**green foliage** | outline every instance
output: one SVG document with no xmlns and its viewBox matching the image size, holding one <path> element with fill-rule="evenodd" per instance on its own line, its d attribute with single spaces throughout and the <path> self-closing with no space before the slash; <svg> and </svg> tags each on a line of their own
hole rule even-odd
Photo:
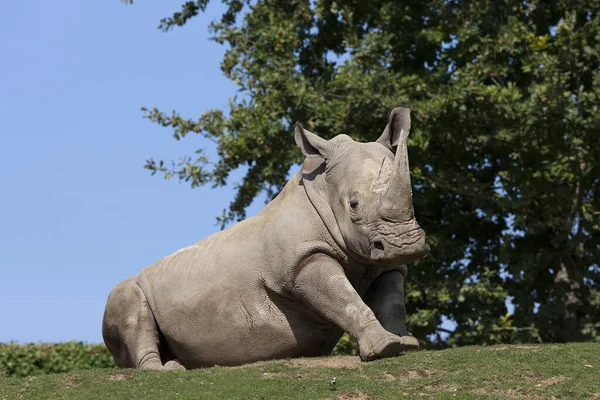
<svg viewBox="0 0 600 400">
<path fill-rule="evenodd" d="M 169 115 L 156 109 L 144 109 L 147 119 L 173 129 L 176 140 L 194 132 L 217 144 L 218 159 L 208 159 L 202 151 L 169 168 L 162 162 L 148 161 L 146 168 L 188 181 L 192 185 L 227 185 L 233 169 L 248 169 L 227 212 L 218 219 L 224 224 L 245 218 L 245 210 L 263 190 L 270 199 L 285 185 L 289 169 L 303 159 L 294 145 L 291 126 L 296 120 L 327 138 L 344 132 L 363 142 L 378 137 L 392 107 L 409 104 L 413 110 L 413 129 L 409 142 L 417 220 L 427 232 L 432 254 L 411 266 L 406 288 L 410 331 L 416 336 L 452 345 L 589 340 L 600 341 L 600 268 L 598 264 L 600 245 L 600 118 L 600 1 L 495 1 L 429 0 L 415 2 L 380 0 L 359 2 L 352 0 L 223 0 L 228 10 L 210 26 L 215 41 L 228 47 L 220 68 L 239 88 L 240 94 L 232 99 L 228 110 L 207 110 L 197 119 L 185 119 L 175 112 Z M 183 25 L 206 6 L 206 1 L 186 2 L 181 11 L 162 21 L 161 30 Z M 457 328 L 447 333 L 440 326 L 444 318 L 456 322 Z M 504 301 L 509 295 L 516 309 L 509 315 Z"/>
<path fill-rule="evenodd" d="M 107 348 L 103 344 L 92 345 L 74 341 L 65 343 L 49 344 L 40 343 L 36 344 L 0 344 L 0 372 L 10 376 L 24 376 L 48 373 L 59 373 L 85 369 L 114 367 L 114 361 Z"/>
<path fill-rule="evenodd" d="M 334 356 L 345 355 L 358 355 L 358 345 L 355 340 L 350 337 L 347 333 L 344 333 L 337 344 L 334 348 L 331 354 Z"/>
</svg>

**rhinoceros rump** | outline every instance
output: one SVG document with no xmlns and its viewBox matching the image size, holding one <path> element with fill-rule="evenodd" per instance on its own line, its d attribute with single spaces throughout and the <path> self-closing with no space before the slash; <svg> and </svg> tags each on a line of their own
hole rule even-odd
<svg viewBox="0 0 600 400">
<path fill-rule="evenodd" d="M 418 340 L 406 334 L 403 286 L 407 263 L 424 256 L 428 251 L 424 233 L 414 218 L 406 142 L 410 127 L 410 109 L 395 108 L 384 131 L 376 142 L 359 143 L 344 134 L 327 141 L 296 124 L 295 141 L 306 157 L 301 170 L 288 182 L 282 192 L 257 215 L 180 250 L 143 269 L 140 274 L 120 282 L 109 295 L 103 321 L 103 337 L 118 366 L 151 369 L 178 369 L 222 365 L 236 365 L 262 360 L 329 354 L 345 330 L 358 341 L 362 361 L 398 355 L 404 351 L 418 348 Z"/>
</svg>

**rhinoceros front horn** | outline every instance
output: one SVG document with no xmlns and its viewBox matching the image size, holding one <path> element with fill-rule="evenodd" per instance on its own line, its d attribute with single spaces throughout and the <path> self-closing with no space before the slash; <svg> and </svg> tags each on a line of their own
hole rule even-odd
<svg viewBox="0 0 600 400">
<path fill-rule="evenodd" d="M 412 191 L 408 158 L 407 145 L 407 138 L 409 134 L 410 126 L 410 110 L 406 108 L 396 108 L 391 112 L 388 124 L 385 129 L 379 141 L 390 141 L 386 144 L 397 147 L 394 162 L 393 171 L 389 181 L 389 185 L 383 194 L 380 201 L 379 210 L 381 217 L 387 220 L 395 221 L 399 222 L 411 220 L 414 216 L 412 200 Z"/>
</svg>

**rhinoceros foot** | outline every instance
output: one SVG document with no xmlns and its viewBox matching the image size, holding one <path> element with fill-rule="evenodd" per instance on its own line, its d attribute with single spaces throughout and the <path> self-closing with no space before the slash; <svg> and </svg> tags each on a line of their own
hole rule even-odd
<svg viewBox="0 0 600 400">
<path fill-rule="evenodd" d="M 401 337 L 390 333 L 376 341 L 363 341 L 361 347 L 361 342 L 359 342 L 360 360 L 366 362 L 378 359 L 397 356 L 407 351 L 418 350 L 419 346 L 418 340 L 411 336 L 403 336 Z"/>
<path fill-rule="evenodd" d="M 401 338 L 405 345 L 405 351 L 415 351 L 419 349 L 419 340 L 412 336 L 402 336 Z"/>
<path fill-rule="evenodd" d="M 167 362 L 166 362 L 163 369 L 166 370 L 186 370 L 186 368 L 177 360 L 172 360 Z"/>
</svg>

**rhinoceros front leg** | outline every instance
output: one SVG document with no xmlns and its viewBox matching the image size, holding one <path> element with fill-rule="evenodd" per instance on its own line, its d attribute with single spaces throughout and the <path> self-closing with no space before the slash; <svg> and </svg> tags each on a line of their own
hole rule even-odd
<svg viewBox="0 0 600 400">
<path fill-rule="evenodd" d="M 403 338 L 391 333 L 384 329 L 371 309 L 366 305 L 347 279 L 344 269 L 338 262 L 324 254 L 315 254 L 306 259 L 298 268 L 292 290 L 296 297 L 312 307 L 322 316 L 348 333 L 357 340 L 361 360 L 366 361 L 398 355 L 408 348 Z"/>
<path fill-rule="evenodd" d="M 373 281 L 369 288 L 365 297 L 365 302 L 372 310 L 379 321 L 386 330 L 394 334 L 401 336 L 407 345 L 407 350 L 417 350 L 419 347 L 418 339 L 408 335 L 406 324 L 406 311 L 404 297 L 404 276 L 402 272 L 398 270 L 394 270 L 382 274 Z"/>
</svg>

